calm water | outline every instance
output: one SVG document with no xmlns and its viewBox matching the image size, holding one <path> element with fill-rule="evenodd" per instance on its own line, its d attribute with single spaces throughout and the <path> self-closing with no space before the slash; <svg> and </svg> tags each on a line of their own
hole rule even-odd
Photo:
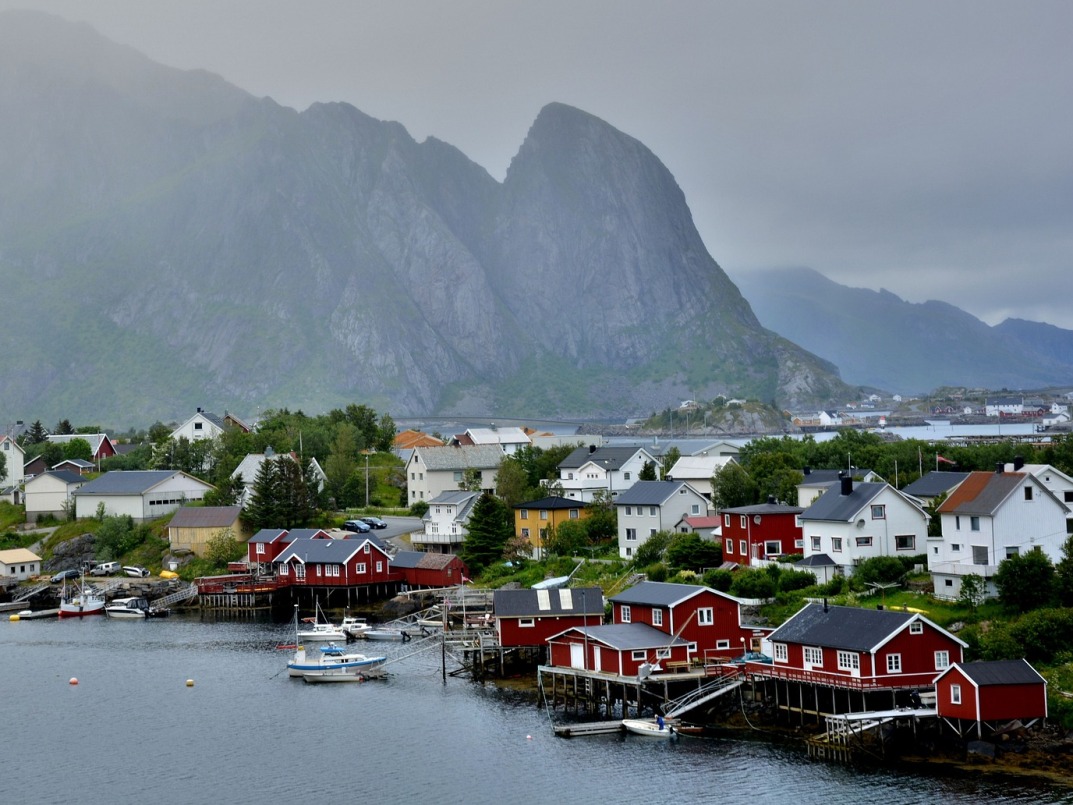
<svg viewBox="0 0 1073 805">
<path fill-rule="evenodd" d="M 668 743 L 627 736 L 562 739 L 553 737 L 548 714 L 523 695 L 455 678 L 441 683 L 438 650 L 398 661 L 388 679 L 357 684 L 315 686 L 287 678 L 282 671 L 288 653 L 274 648 L 293 639 L 289 626 L 246 622 L 205 622 L 196 618 L 176 617 L 161 621 L 125 622 L 108 620 L 0 622 L 0 679 L 3 683 L 5 736 L 0 761 L 0 796 L 5 803 L 216 803 L 321 802 L 432 803 L 695 802 L 894 803 L 1073 802 L 1071 793 L 1022 783 L 864 771 L 807 759 L 803 748 L 750 741 L 686 739 Z M 396 657 L 413 651 L 412 645 L 368 644 Z"/>
</svg>

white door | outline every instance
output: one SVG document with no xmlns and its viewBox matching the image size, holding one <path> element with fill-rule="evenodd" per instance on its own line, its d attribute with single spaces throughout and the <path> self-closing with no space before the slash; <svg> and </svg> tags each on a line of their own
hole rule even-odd
<svg viewBox="0 0 1073 805">
<path fill-rule="evenodd" d="M 570 653 L 571 667 L 579 669 L 585 669 L 585 665 L 584 648 L 583 644 L 577 643 L 572 643 L 570 646 Z"/>
<path fill-rule="evenodd" d="M 595 646 L 593 650 L 593 670 L 597 672 L 602 671 L 601 664 L 601 652 L 599 646 Z"/>
</svg>

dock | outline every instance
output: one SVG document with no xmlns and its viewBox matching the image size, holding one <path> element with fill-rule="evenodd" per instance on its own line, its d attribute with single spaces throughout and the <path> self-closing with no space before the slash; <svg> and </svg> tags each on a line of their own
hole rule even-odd
<svg viewBox="0 0 1073 805">
<path fill-rule="evenodd" d="M 59 612 L 58 608 L 37 610 L 24 614 L 21 612 L 14 612 L 10 613 L 18 616 L 20 620 L 42 619 L 43 618 L 57 617 Z"/>
<path fill-rule="evenodd" d="M 554 734 L 558 737 L 579 737 L 595 735 L 621 733 L 625 731 L 622 720 L 618 720 L 558 725 L 554 727 Z"/>
</svg>

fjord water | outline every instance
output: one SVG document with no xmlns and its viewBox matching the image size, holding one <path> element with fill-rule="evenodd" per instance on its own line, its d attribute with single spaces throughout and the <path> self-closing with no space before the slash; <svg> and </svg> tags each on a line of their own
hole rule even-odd
<svg viewBox="0 0 1073 805">
<path fill-rule="evenodd" d="M 439 647 L 392 663 L 388 679 L 351 684 L 311 685 L 287 677 L 283 669 L 289 653 L 276 647 L 293 641 L 293 626 L 257 621 L 211 622 L 192 615 L 154 621 L 85 620 L 0 622 L 0 676 L 4 693 L 4 738 L 0 761 L 0 798 L 8 803 L 140 804 L 320 802 L 433 803 L 775 802 L 796 804 L 878 802 L 901 803 L 1061 802 L 1072 792 L 1019 781 L 857 769 L 808 759 L 801 745 L 776 745 L 765 741 L 681 739 L 673 743 L 629 736 L 555 739 L 548 713 L 528 695 L 455 677 L 442 684 Z M 414 644 L 368 644 L 356 649 L 399 657 L 414 651 Z"/>
</svg>

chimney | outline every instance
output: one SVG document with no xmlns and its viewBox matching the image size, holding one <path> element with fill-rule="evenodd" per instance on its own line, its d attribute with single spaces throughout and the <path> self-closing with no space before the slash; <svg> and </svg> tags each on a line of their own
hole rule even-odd
<svg viewBox="0 0 1073 805">
<path fill-rule="evenodd" d="M 1013 471 L 1017 472 L 1021 470 L 1024 466 L 1025 462 L 1023 456 L 1015 456 L 1013 464 Z"/>
<path fill-rule="evenodd" d="M 595 444 L 590 444 L 589 449 L 589 453 L 590 455 L 594 453 L 595 452 L 597 448 Z"/>
<path fill-rule="evenodd" d="M 841 476 L 841 495 L 846 496 L 852 494 L 853 488 L 853 480 L 852 476 L 846 475 Z"/>
<path fill-rule="evenodd" d="M 823 602 L 823 610 L 825 614 L 829 611 L 828 604 L 828 599 L 824 597 Z"/>
<path fill-rule="evenodd" d="M 777 503 L 776 499 L 773 495 L 769 495 L 767 498 L 767 503 L 770 505 L 774 505 Z"/>
<path fill-rule="evenodd" d="M 203 412 L 203 410 L 201 407 L 197 407 L 196 412 L 197 413 L 199 414 Z"/>
<path fill-rule="evenodd" d="M 1003 474 L 1004 470 L 1004 462 L 996 462 L 996 466 L 995 470 L 996 474 Z"/>
<path fill-rule="evenodd" d="M 803 469 L 803 475 L 807 477 L 811 474 L 811 467 L 807 466 L 806 465 Z"/>
</svg>

